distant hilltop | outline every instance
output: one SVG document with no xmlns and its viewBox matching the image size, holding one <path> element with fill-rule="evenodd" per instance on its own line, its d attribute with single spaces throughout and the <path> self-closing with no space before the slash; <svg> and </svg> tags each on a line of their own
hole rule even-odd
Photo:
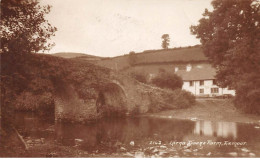
<svg viewBox="0 0 260 164">
<path fill-rule="evenodd" d="M 91 59 L 97 59 L 95 60 L 102 58 L 102 57 L 91 55 L 83 53 L 66 52 L 58 52 L 60 53 L 55 53 L 51 54 L 51 55 L 64 58 L 83 58 L 87 59 L 88 57 L 89 61 Z"/>
</svg>

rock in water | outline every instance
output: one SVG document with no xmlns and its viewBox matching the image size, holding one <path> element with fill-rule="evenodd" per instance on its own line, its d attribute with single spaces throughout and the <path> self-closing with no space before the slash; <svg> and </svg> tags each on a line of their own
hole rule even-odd
<svg viewBox="0 0 260 164">
<path fill-rule="evenodd" d="M 135 158 L 143 158 L 144 157 L 144 153 L 142 152 L 135 152 L 135 156 L 134 154 Z"/>
<path fill-rule="evenodd" d="M 241 151 L 248 153 L 250 151 L 246 148 L 242 148 Z"/>
<path fill-rule="evenodd" d="M 130 144 L 132 146 L 136 145 L 135 144 L 134 141 L 131 141 Z"/>
<path fill-rule="evenodd" d="M 160 153 L 159 151 L 159 156 L 164 157 L 170 156 L 169 155 L 170 153 L 165 151 L 161 151 Z"/>
<path fill-rule="evenodd" d="M 251 157 L 255 157 L 256 155 L 253 153 L 249 153 L 250 158 Z"/>
<path fill-rule="evenodd" d="M 183 150 L 183 151 L 188 153 L 193 152 L 189 149 L 187 149 Z"/>
<path fill-rule="evenodd" d="M 167 149 L 167 147 L 163 145 L 161 145 L 160 148 L 165 149 Z"/>
<path fill-rule="evenodd" d="M 32 140 L 28 140 L 27 143 L 28 144 L 32 144 L 34 142 Z"/>
<path fill-rule="evenodd" d="M 153 151 L 153 153 L 158 153 L 159 151 L 156 147 Z"/>
<path fill-rule="evenodd" d="M 134 155 L 128 152 L 127 151 L 124 155 L 126 156 L 133 157 Z"/>
<path fill-rule="evenodd" d="M 126 148 L 122 147 L 120 147 L 120 151 L 125 152 L 126 150 Z"/>
<path fill-rule="evenodd" d="M 74 139 L 75 143 L 75 145 L 79 146 L 83 141 L 82 139 Z"/>
<path fill-rule="evenodd" d="M 229 156 L 237 157 L 238 155 L 238 153 L 236 152 L 231 152 L 227 154 L 231 155 Z"/>
<path fill-rule="evenodd" d="M 76 142 L 83 142 L 83 140 L 81 139 L 75 139 Z"/>
<path fill-rule="evenodd" d="M 41 142 L 42 144 L 45 143 L 45 138 L 41 138 Z"/>
</svg>

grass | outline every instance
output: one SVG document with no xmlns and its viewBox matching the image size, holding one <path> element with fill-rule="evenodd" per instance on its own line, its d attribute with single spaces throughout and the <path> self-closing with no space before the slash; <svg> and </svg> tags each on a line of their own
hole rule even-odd
<svg viewBox="0 0 260 164">
<path fill-rule="evenodd" d="M 196 99 L 196 104 L 186 109 L 178 110 L 172 110 L 162 111 L 158 113 L 154 114 L 146 114 L 144 115 L 149 115 L 154 117 L 165 118 L 169 117 L 177 119 L 196 119 L 200 120 L 219 121 L 231 122 L 248 123 L 259 123 L 260 117 L 260 116 L 255 115 L 251 114 L 245 114 L 241 112 L 237 109 L 234 106 L 231 99 Z"/>
<path fill-rule="evenodd" d="M 81 53 L 67 52 L 61 52 L 52 54 L 51 55 L 64 58 L 73 58 L 77 57 L 88 58 L 100 58 L 100 57 L 92 55 Z"/>
<path fill-rule="evenodd" d="M 173 63 L 197 62 L 203 62 L 207 61 L 207 59 L 203 53 L 203 52 L 200 46 L 193 46 L 195 47 L 177 48 L 165 50 L 153 50 L 145 51 L 141 53 L 136 53 L 136 61 L 133 65 L 132 63 L 133 66 L 142 65 L 166 64 Z M 129 62 L 129 55 L 123 55 L 125 56 L 120 56 L 112 58 L 107 58 L 97 61 L 96 64 L 116 70 L 120 70 L 128 68 L 131 66 Z"/>
</svg>

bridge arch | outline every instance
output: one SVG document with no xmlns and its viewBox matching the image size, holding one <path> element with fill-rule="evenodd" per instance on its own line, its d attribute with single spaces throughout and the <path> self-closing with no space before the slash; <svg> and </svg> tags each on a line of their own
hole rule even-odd
<svg viewBox="0 0 260 164">
<path fill-rule="evenodd" d="M 126 95 L 123 88 L 119 85 L 115 83 L 109 83 L 106 85 L 99 91 L 97 100 L 96 101 L 96 105 L 97 113 L 101 113 L 102 115 L 111 117 L 116 116 L 120 116 L 125 115 L 125 114 L 127 111 L 127 100 Z"/>
</svg>

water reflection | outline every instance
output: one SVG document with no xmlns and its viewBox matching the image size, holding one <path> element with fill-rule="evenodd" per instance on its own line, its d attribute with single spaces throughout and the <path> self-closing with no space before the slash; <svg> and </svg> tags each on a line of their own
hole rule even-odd
<svg viewBox="0 0 260 164">
<path fill-rule="evenodd" d="M 237 124 L 233 122 L 221 122 L 203 121 L 198 121 L 195 123 L 194 134 L 209 136 L 219 137 L 226 138 L 231 138 L 236 139 L 237 137 Z"/>
<path fill-rule="evenodd" d="M 75 124 L 56 124 L 56 136 L 58 141 L 62 142 L 62 144 L 69 145 L 73 146 L 75 138 L 79 138 L 84 140 L 84 144 L 86 149 L 90 149 L 96 146 L 99 146 L 103 144 L 113 144 L 119 141 L 124 144 L 127 144 L 131 141 L 135 141 L 135 143 L 140 144 L 149 143 L 149 141 L 158 141 L 169 142 L 173 140 L 182 140 L 186 134 L 192 133 L 194 127 L 194 123 L 189 121 L 170 121 L 161 119 L 139 118 L 129 118 L 125 119 L 108 119 L 102 120 L 94 124 L 87 125 Z"/>
<path fill-rule="evenodd" d="M 79 141 L 81 145 L 77 148 L 88 151 L 97 150 L 100 152 L 106 153 L 116 151 L 116 146 L 120 144 L 127 146 L 132 141 L 134 141 L 135 145 L 140 148 L 149 145 L 151 141 L 155 142 L 160 141 L 164 144 L 173 141 L 178 141 L 178 142 L 191 140 L 198 141 L 205 141 L 210 140 L 218 142 L 221 141 L 232 141 L 247 142 L 247 148 L 250 149 L 259 151 L 260 141 L 260 130 L 253 127 L 256 125 L 250 124 L 242 124 L 231 122 L 194 121 L 185 120 L 165 119 L 141 117 L 137 118 L 111 119 L 104 119 L 92 124 L 78 124 L 56 123 L 52 120 L 43 120 L 37 116 L 32 114 L 26 114 L 22 113 L 16 115 L 16 124 L 19 130 L 24 137 L 37 138 L 45 138 L 46 141 L 54 141 L 59 144 L 67 146 L 78 146 Z M 205 148 L 205 151 L 211 151 L 226 153 L 236 151 L 234 147 L 228 147 L 230 148 L 223 147 L 211 146 Z"/>
</svg>

